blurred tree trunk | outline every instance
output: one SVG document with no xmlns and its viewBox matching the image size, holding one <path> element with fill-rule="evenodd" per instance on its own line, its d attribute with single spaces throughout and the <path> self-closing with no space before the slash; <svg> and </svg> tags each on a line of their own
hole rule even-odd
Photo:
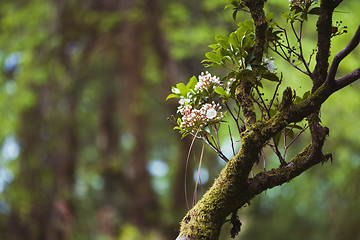
<svg viewBox="0 0 360 240">
<path fill-rule="evenodd" d="M 116 239 L 116 226 L 117 212 L 116 203 L 120 185 L 122 177 L 121 169 L 117 163 L 121 160 L 119 154 L 119 128 L 116 123 L 117 112 L 119 111 L 118 106 L 118 89 L 113 85 L 117 85 L 113 81 L 109 79 L 106 84 L 104 97 L 103 98 L 103 102 L 101 106 L 100 121 L 100 129 L 98 139 L 97 141 L 100 149 L 101 159 L 101 174 L 104 180 L 104 187 L 103 191 L 105 196 L 101 201 L 101 205 L 97 213 L 99 221 L 99 225 L 100 231 L 111 239 Z"/>
<path fill-rule="evenodd" d="M 40 158 L 40 153 L 46 149 L 47 144 L 41 136 L 40 130 L 44 130 L 44 122 L 42 109 L 40 104 L 36 105 L 22 114 L 23 124 L 17 133 L 21 138 L 20 146 L 22 151 L 19 157 L 19 172 L 18 176 L 11 185 L 13 195 L 10 195 L 13 203 L 11 211 L 7 221 L 6 231 L 3 235 L 4 239 L 13 240 L 17 240 L 21 239 L 26 235 L 28 240 L 45 239 L 45 235 L 44 228 L 47 222 L 47 215 L 50 209 L 49 202 L 50 191 L 46 185 L 44 187 L 42 179 L 46 180 L 48 185 L 52 185 L 52 180 L 49 176 L 48 156 L 44 153 Z M 21 201 L 14 201 L 21 198 Z M 36 91 L 40 93 L 41 89 Z"/>
<path fill-rule="evenodd" d="M 49 85 L 53 82 L 49 81 L 50 84 L 45 85 L 38 90 L 38 102 L 23 114 L 23 122 L 18 134 L 21 138 L 20 172 L 17 179 L 13 183 L 14 190 L 25 195 L 19 197 L 23 198 L 18 205 L 13 206 L 9 220 L 5 239 L 22 239 L 39 240 L 43 239 L 54 240 L 68 239 L 69 237 L 73 213 L 71 207 L 77 147 L 77 142 L 75 130 L 75 125 L 74 112 L 76 108 L 75 96 L 71 94 L 67 100 L 66 112 L 62 114 L 55 113 L 53 110 L 57 103 L 53 88 L 57 85 Z M 55 121 L 56 125 L 52 125 Z"/>
<path fill-rule="evenodd" d="M 128 21 L 122 27 L 121 31 L 123 45 L 119 52 L 120 58 L 120 66 L 124 83 L 124 91 L 122 103 L 126 122 L 126 131 L 133 137 L 134 141 L 128 174 L 131 186 L 129 187 L 130 205 L 130 219 L 139 229 L 143 230 L 152 225 L 156 222 L 156 216 L 155 212 L 157 207 L 155 194 L 151 186 L 151 181 L 149 173 L 147 169 L 147 160 L 148 156 L 147 147 L 147 117 L 146 113 L 147 107 L 141 98 L 141 91 L 145 88 L 142 74 L 143 72 L 143 56 L 142 54 L 145 29 L 143 21 Z M 130 0 L 129 6 L 134 2 Z"/>
<path fill-rule="evenodd" d="M 58 16 L 54 19 L 58 19 L 58 27 L 54 33 L 61 36 L 61 44 L 55 48 L 44 45 L 32 51 L 38 51 L 42 53 L 37 64 L 44 67 L 44 72 L 47 76 L 44 85 L 31 87 L 38 97 L 34 105 L 23 113 L 19 131 L 21 153 L 19 157 L 20 167 L 20 172 L 11 187 L 14 187 L 16 192 L 24 195 L 19 197 L 24 199 L 12 207 L 5 239 L 54 240 L 64 240 L 70 238 L 73 215 L 72 203 L 73 199 L 73 191 L 77 154 L 77 150 L 76 114 L 79 90 L 76 84 L 77 77 L 72 70 L 71 64 L 66 53 L 67 42 L 65 38 L 67 29 L 63 26 L 64 22 L 62 18 L 67 14 L 61 11 L 66 8 L 58 8 Z M 59 69 L 64 69 L 64 74 L 72 80 L 73 85 L 65 87 L 61 79 L 54 75 L 52 70 L 54 66 Z M 46 65 L 50 63 L 55 65 Z"/>
<path fill-rule="evenodd" d="M 119 104 L 119 93 L 118 84 L 112 79 L 107 79 L 107 83 L 104 87 L 104 90 L 100 112 L 100 123 L 97 144 L 100 150 L 101 162 L 101 175 L 104 181 L 103 197 L 101 201 L 99 209 L 97 211 L 100 232 L 105 235 L 110 239 L 116 239 L 119 215 L 118 201 L 121 189 L 124 185 L 123 175 L 121 171 L 120 161 L 121 161 L 119 149 L 119 141 L 120 131 L 117 116 L 118 118 Z"/>
<path fill-rule="evenodd" d="M 51 164 L 54 181 L 51 196 L 51 208 L 48 223 L 48 227 L 46 230 L 46 239 L 57 240 L 69 239 L 71 231 L 71 225 L 73 217 L 72 200 L 77 154 L 77 140 L 75 114 L 77 102 L 77 93 L 72 91 L 67 97 L 66 104 L 66 112 L 57 119 L 62 119 L 63 126 L 61 126 L 57 135 L 57 143 L 53 151 L 50 156 L 52 160 Z"/>
<path fill-rule="evenodd" d="M 161 24 L 163 13 L 163 9 L 158 0 L 146 0 L 146 5 L 147 27 L 150 32 L 150 43 L 156 54 L 159 60 L 159 70 L 160 68 L 164 79 L 164 84 L 162 84 L 162 99 L 165 99 L 171 86 L 175 85 L 176 83 L 183 82 L 186 78 L 184 73 L 181 69 L 181 65 L 171 57 L 170 50 L 170 46 L 167 40 L 164 32 L 161 28 Z M 194 187 L 192 174 L 193 162 L 189 158 L 188 168 L 186 168 L 187 155 L 190 148 L 191 142 L 191 138 L 187 138 L 180 142 L 179 141 L 180 155 L 177 159 L 176 168 L 175 166 L 176 172 L 171 182 L 172 186 L 170 193 L 172 197 L 171 209 L 178 217 L 173 219 L 180 219 L 186 211 L 187 207 L 187 204 L 192 204 L 193 187 Z M 177 220 L 167 226 L 166 235 L 169 239 L 176 238 L 177 234 L 173 229 L 177 229 L 178 224 Z M 174 102 L 168 103 L 167 105 L 171 110 L 171 112 L 176 112 L 177 106 Z"/>
</svg>

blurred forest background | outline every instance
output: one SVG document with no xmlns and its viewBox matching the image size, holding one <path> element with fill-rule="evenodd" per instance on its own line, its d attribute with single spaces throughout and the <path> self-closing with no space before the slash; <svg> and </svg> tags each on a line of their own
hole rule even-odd
<svg viewBox="0 0 360 240">
<path fill-rule="evenodd" d="M 86 240 L 176 239 L 178 224 L 187 211 L 184 188 L 186 182 L 189 205 L 207 189 L 224 165 L 214 153 L 206 151 L 201 170 L 201 184 L 194 195 L 196 171 L 202 145 L 197 143 L 186 169 L 186 160 L 191 140 L 190 136 L 180 141 L 180 135 L 172 129 L 174 125 L 166 119 L 176 112 L 177 103 L 174 99 L 164 102 L 173 84 L 187 82 L 190 77 L 206 70 L 200 63 L 210 44 L 214 43 L 215 34 L 228 34 L 236 29 L 231 10 L 224 10 L 226 0 L 28 0 L 1 0 L 0 8 L 0 238 L 6 240 Z M 238 239 L 260 240 L 265 239 L 309 239 L 313 240 L 360 239 L 360 125 L 360 84 L 356 83 L 331 97 L 322 108 L 323 124 L 331 129 L 325 149 L 335 154 L 332 164 L 317 166 L 286 185 L 267 191 L 239 212 L 243 227 Z M 340 21 L 348 27 L 348 33 L 334 38 L 332 55 L 342 49 L 351 38 L 359 23 L 360 2 L 356 0 L 345 0 L 335 13 L 334 21 Z M 277 57 L 274 63 L 284 75 L 284 86 L 291 85 L 300 96 L 309 89 L 309 81 Z M 283 25 L 280 14 L 288 9 L 288 0 L 272 0 L 267 2 L 267 10 L 275 12 L 275 19 Z M 360 49 L 356 49 L 341 67 L 338 74 L 342 75 L 359 67 Z M 314 46 L 315 28 L 313 16 L 306 33 L 309 53 Z M 304 134 L 292 151 L 297 152 L 308 139 Z M 230 239 L 229 224 L 224 224 L 222 239 Z M 267 165 L 277 164 L 274 156 L 267 154 Z M 237 20 L 248 18 L 245 13 L 240 13 Z M 224 149 L 230 142 L 223 139 Z M 222 75 L 217 69 L 211 73 Z"/>
</svg>

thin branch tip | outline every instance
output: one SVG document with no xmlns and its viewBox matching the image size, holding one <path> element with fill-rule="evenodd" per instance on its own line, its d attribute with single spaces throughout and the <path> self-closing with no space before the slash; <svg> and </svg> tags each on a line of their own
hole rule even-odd
<svg viewBox="0 0 360 240">
<path fill-rule="evenodd" d="M 345 58 L 357 47 L 360 42 L 360 24 L 354 35 L 350 41 L 344 49 L 343 49 L 335 55 L 331 65 L 329 69 L 329 72 L 327 78 L 327 82 L 330 83 L 336 83 L 336 90 L 337 90 L 349 84 L 344 85 L 345 82 L 350 82 L 350 83 L 354 81 L 348 81 L 345 79 L 356 74 L 357 69 L 343 77 L 337 80 L 335 80 L 335 76 L 338 69 L 338 67 L 341 61 Z"/>
</svg>

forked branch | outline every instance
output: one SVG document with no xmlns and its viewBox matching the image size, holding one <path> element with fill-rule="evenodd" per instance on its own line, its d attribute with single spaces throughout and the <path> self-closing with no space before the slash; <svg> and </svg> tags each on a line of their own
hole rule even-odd
<svg viewBox="0 0 360 240">
<path fill-rule="evenodd" d="M 345 48 L 336 54 L 331 65 L 329 69 L 329 72 L 327 78 L 327 82 L 330 84 L 335 83 L 335 88 L 339 89 L 345 86 L 358 79 L 358 78 L 355 77 L 359 77 L 359 69 L 357 69 L 351 73 L 347 74 L 347 75 L 336 80 L 335 81 L 335 76 L 338 69 L 338 67 L 341 61 L 351 53 L 358 45 L 360 41 L 360 26 L 359 26 L 353 37 Z"/>
</svg>

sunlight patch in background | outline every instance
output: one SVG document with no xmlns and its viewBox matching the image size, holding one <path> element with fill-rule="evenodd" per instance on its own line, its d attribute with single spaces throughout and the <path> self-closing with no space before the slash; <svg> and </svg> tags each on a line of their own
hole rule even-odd
<svg viewBox="0 0 360 240">
<path fill-rule="evenodd" d="M 14 177 L 13 172 L 5 165 L 19 156 L 20 150 L 20 149 L 19 145 L 13 136 L 9 136 L 7 137 L 6 137 L 1 148 L 0 170 L 0 192 L 1 194 L 4 190 L 7 184 L 13 181 Z"/>
<path fill-rule="evenodd" d="M 201 167 L 199 171 L 199 174 L 197 169 L 194 171 L 193 178 L 196 183 L 199 179 L 199 183 L 197 184 L 206 184 L 208 182 L 209 178 L 209 172 L 206 168 L 202 167 Z"/>
<path fill-rule="evenodd" d="M 13 136 L 9 136 L 7 137 L 6 137 L 3 143 L 3 145 L 1 149 L 1 158 L 6 162 L 16 159 L 19 155 L 20 151 L 20 149 L 19 145 Z"/>
<path fill-rule="evenodd" d="M 9 71 L 14 70 L 17 65 L 19 64 L 21 57 L 21 56 L 20 52 L 15 52 L 11 54 L 5 59 L 4 66 L 5 70 Z"/>
<path fill-rule="evenodd" d="M 13 181 L 14 177 L 13 173 L 9 169 L 4 167 L 0 167 L 0 192 L 1 194 L 4 190 L 7 184 Z"/>
<path fill-rule="evenodd" d="M 124 150 L 129 151 L 133 150 L 135 146 L 136 142 L 136 141 L 133 135 L 129 133 L 127 133 L 121 136 L 121 144 L 124 149 Z"/>
<path fill-rule="evenodd" d="M 5 85 L 5 90 L 8 95 L 13 95 L 15 94 L 17 89 L 17 85 L 15 81 L 14 80 L 10 80 L 6 82 Z"/>
<path fill-rule="evenodd" d="M 156 192 L 160 194 L 164 194 L 168 193 L 168 190 L 170 186 L 170 184 L 167 178 L 166 177 L 169 171 L 169 167 L 167 163 L 161 160 L 157 159 L 150 161 L 147 166 L 149 173 L 153 176 L 152 183 L 153 188 Z"/>
<path fill-rule="evenodd" d="M 230 160 L 237 152 L 239 150 L 240 146 L 240 142 L 236 142 L 235 138 L 232 143 L 230 137 L 227 137 L 222 141 L 221 146 L 221 150 L 224 155 Z M 218 157 L 218 160 L 221 165 L 224 166 L 226 165 L 226 163 L 222 158 Z M 234 145 L 234 149 L 233 150 L 232 144 Z M 235 150 L 235 154 L 234 153 Z"/>
</svg>

